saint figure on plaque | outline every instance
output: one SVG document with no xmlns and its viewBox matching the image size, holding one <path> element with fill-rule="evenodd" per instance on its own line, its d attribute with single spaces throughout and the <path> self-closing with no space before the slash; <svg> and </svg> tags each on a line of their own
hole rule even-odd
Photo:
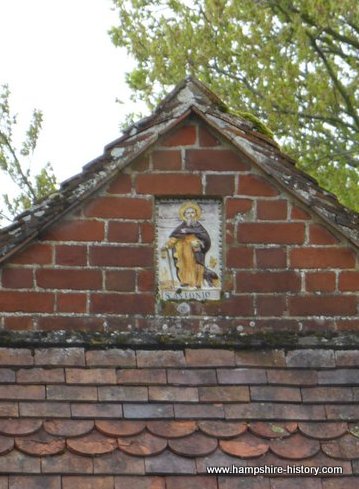
<svg viewBox="0 0 359 489">
<path fill-rule="evenodd" d="M 206 255 L 211 246 L 211 242 L 210 237 L 207 231 L 199 221 L 201 214 L 201 208 L 196 202 L 185 202 L 179 209 L 179 217 L 182 223 L 174 229 L 164 247 L 163 251 L 168 253 L 168 249 L 172 251 L 172 259 L 176 270 L 176 274 L 181 286 L 185 288 L 202 288 L 205 282 L 211 287 L 217 286 L 219 279 L 217 274 L 205 266 L 205 261 Z"/>
</svg>

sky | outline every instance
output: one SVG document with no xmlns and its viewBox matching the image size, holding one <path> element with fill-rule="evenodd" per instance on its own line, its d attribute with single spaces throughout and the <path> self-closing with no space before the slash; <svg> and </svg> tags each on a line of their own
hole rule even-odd
<svg viewBox="0 0 359 489">
<path fill-rule="evenodd" d="M 32 164 L 35 169 L 50 161 L 60 182 L 79 172 L 82 166 L 102 154 L 104 146 L 121 135 L 120 125 L 125 119 L 126 114 L 133 111 L 138 112 L 145 109 L 129 102 L 129 90 L 125 83 L 125 73 L 134 64 L 123 50 L 114 46 L 107 32 L 117 21 L 117 14 L 113 9 L 111 0 L 0 0 L 0 85 L 8 84 L 12 94 L 10 101 L 12 110 L 18 114 L 19 132 L 24 133 L 34 108 L 41 110 L 44 116 L 43 128 Z M 123 104 L 116 103 L 116 98 L 122 100 Z M 3 189 L 0 181 L 0 194 Z"/>
</svg>

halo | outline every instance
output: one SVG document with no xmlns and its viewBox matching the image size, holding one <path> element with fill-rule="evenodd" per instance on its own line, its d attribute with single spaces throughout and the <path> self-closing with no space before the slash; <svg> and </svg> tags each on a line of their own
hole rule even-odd
<svg viewBox="0 0 359 489">
<path fill-rule="evenodd" d="M 199 219 L 200 219 L 202 212 L 200 207 L 196 202 L 190 201 L 191 202 L 186 202 L 182 204 L 179 210 L 179 216 L 182 221 L 186 220 L 185 219 L 184 212 L 189 208 L 193 208 L 196 212 L 196 218 Z"/>
</svg>

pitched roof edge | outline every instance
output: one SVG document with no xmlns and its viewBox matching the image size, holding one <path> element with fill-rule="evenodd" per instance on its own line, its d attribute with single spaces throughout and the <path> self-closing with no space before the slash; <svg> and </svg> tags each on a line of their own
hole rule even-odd
<svg viewBox="0 0 359 489">
<path fill-rule="evenodd" d="M 260 168 L 268 176 L 277 182 L 285 192 L 289 193 L 312 211 L 333 229 L 347 240 L 358 249 L 359 247 L 359 213 L 346 207 L 340 203 L 335 195 L 322 188 L 314 178 L 293 165 L 293 160 L 279 149 L 273 146 L 272 154 L 268 155 L 266 149 L 261 146 L 254 146 L 245 134 L 236 136 L 232 134 L 222 126 L 214 121 L 213 117 L 224 120 L 216 115 L 209 115 L 201 113 L 202 112 L 194 107 L 194 111 L 238 149 L 256 166 Z M 305 184 L 309 189 L 301 188 L 302 180 L 305 180 Z M 278 162 L 278 156 L 289 165 L 283 165 L 283 161 Z M 292 187 L 288 185 L 289 182 L 293 184 Z M 321 207 L 318 202 L 323 202 Z M 297 175 L 298 180 L 294 181 Z M 351 226 L 344 225 L 351 224 Z"/>
</svg>

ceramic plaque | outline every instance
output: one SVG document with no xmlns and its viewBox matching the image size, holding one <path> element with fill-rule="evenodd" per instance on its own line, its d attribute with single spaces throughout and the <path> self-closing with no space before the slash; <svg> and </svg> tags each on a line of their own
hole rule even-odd
<svg viewBox="0 0 359 489">
<path fill-rule="evenodd" d="M 160 299 L 165 300 L 216 300 L 220 299 L 222 262 L 221 251 L 222 245 L 221 202 L 217 200 L 182 200 L 162 200 L 157 202 L 157 216 L 156 220 L 157 242 L 157 275 Z"/>
</svg>

